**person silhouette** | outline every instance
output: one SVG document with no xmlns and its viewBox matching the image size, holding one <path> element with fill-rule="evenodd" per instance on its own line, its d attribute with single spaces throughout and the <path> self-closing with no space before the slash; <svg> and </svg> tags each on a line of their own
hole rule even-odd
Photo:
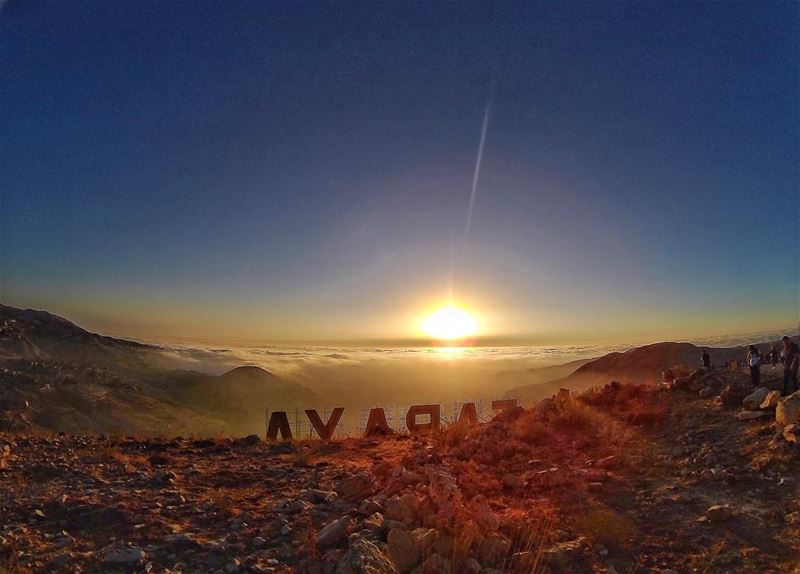
<svg viewBox="0 0 800 574">
<path fill-rule="evenodd" d="M 750 345 L 747 356 L 747 362 L 750 368 L 751 382 L 755 388 L 760 386 L 760 377 L 761 353 L 755 345 Z"/>
<path fill-rule="evenodd" d="M 800 361 L 800 353 L 798 353 L 798 345 L 785 335 L 782 340 L 784 345 L 783 360 L 784 367 L 783 392 L 784 397 L 791 394 L 797 390 L 798 365 Z"/>
</svg>

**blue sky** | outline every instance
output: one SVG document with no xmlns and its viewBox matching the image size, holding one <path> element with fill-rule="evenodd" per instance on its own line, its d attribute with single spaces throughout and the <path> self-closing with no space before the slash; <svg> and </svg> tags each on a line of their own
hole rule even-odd
<svg viewBox="0 0 800 574">
<path fill-rule="evenodd" d="M 289 3 L 11 2 L 0 12 L 0 146 L 2 302 L 44 308 L 104 331 L 153 338 L 339 339 L 409 337 L 420 313 L 446 299 L 452 282 L 456 298 L 479 313 L 483 332 L 545 342 L 615 338 L 664 338 L 797 325 L 800 275 L 798 7 L 796 3 Z M 461 245 L 483 113 L 493 85 L 493 101 L 472 224 L 463 255 Z"/>
</svg>

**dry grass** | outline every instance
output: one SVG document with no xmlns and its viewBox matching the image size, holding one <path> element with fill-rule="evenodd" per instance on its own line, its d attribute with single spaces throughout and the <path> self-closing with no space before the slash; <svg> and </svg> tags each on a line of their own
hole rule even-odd
<svg viewBox="0 0 800 574">
<path fill-rule="evenodd" d="M 622 384 L 613 382 L 603 387 L 592 389 L 583 394 L 579 399 L 584 403 L 597 407 L 630 425 L 642 427 L 651 427 L 660 425 L 665 419 L 668 413 L 667 398 L 663 395 L 644 385 Z"/>
<path fill-rule="evenodd" d="M 18 553 L 15 546 L 12 541 L 9 541 L 3 538 L 0 538 L 0 574 L 20 574 L 22 571 L 19 565 Z"/>
<path fill-rule="evenodd" d="M 572 399 L 557 404 L 556 408 L 540 414 L 535 411 L 527 412 L 514 423 L 513 436 L 530 444 L 544 447 L 549 445 L 569 443 L 579 449 L 591 449 L 615 446 L 624 442 L 628 435 L 624 426 L 617 420 L 602 410 L 580 401 Z"/>
</svg>

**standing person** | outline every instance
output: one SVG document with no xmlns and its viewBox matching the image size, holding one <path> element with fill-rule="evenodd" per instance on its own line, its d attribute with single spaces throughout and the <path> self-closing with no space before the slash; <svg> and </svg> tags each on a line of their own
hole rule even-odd
<svg viewBox="0 0 800 574">
<path fill-rule="evenodd" d="M 784 336 L 782 340 L 784 345 L 784 353 L 783 360 L 784 368 L 783 391 L 784 396 L 791 394 L 797 390 L 798 365 L 800 361 L 800 354 L 798 351 L 798 345 L 792 341 L 788 336 Z"/>
<path fill-rule="evenodd" d="M 752 385 L 756 388 L 760 386 L 760 376 L 761 356 L 760 352 L 756 346 L 750 344 L 747 356 L 747 362 L 750 368 L 751 380 Z"/>
<path fill-rule="evenodd" d="M 770 359 L 771 359 L 771 363 L 773 370 L 775 369 L 779 360 L 780 356 L 780 352 L 777 345 L 775 345 L 772 349 Z"/>
<path fill-rule="evenodd" d="M 702 355 L 702 359 L 703 367 L 707 372 L 711 370 L 710 365 L 710 356 L 706 349 L 703 349 Z"/>
</svg>

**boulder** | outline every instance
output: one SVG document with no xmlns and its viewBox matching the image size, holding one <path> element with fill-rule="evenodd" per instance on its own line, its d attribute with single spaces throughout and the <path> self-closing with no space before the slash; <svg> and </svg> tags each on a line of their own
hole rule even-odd
<svg viewBox="0 0 800 574">
<path fill-rule="evenodd" d="M 387 551 L 398 570 L 403 574 L 413 569 L 419 563 L 420 557 L 420 552 L 411 533 L 400 529 L 393 529 L 389 531 L 387 539 Z"/>
<path fill-rule="evenodd" d="M 790 395 L 779 400 L 776 407 L 776 423 L 786 425 L 800 423 L 800 391 L 798 391 Z"/>
<path fill-rule="evenodd" d="M 760 406 L 760 409 L 765 410 L 771 410 L 776 408 L 779 401 L 781 397 L 780 391 L 774 390 L 769 392 Z"/>
<path fill-rule="evenodd" d="M 344 540 L 352 522 L 351 517 L 346 515 L 341 517 L 325 526 L 317 535 L 315 541 L 315 545 L 320 549 L 325 549 L 335 546 Z"/>
<path fill-rule="evenodd" d="M 390 559 L 373 543 L 363 538 L 357 538 L 339 562 L 335 570 L 335 574 L 398 574 L 398 571 Z"/>
<path fill-rule="evenodd" d="M 754 411 L 758 410 L 763 402 L 767 397 L 769 390 L 765 387 L 758 387 L 757 389 L 743 399 L 742 405 L 745 410 Z"/>
</svg>

